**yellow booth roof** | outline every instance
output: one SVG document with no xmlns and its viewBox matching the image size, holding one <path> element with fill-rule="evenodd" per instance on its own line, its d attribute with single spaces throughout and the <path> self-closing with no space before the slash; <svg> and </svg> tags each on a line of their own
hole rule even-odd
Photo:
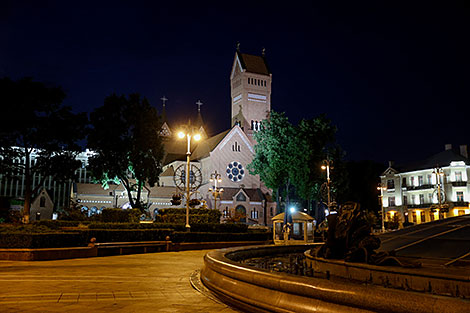
<svg viewBox="0 0 470 313">
<path fill-rule="evenodd" d="M 291 213 L 293 222 L 294 221 L 313 221 L 314 219 L 314 218 L 307 214 L 302 212 L 296 211 L 293 213 Z M 272 221 L 284 220 L 284 217 L 285 213 L 280 213 L 272 218 Z"/>
</svg>

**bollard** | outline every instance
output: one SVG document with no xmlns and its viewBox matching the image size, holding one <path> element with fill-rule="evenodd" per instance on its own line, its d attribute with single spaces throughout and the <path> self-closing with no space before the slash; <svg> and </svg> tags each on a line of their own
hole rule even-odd
<svg viewBox="0 0 470 313">
<path fill-rule="evenodd" d="M 171 243 L 169 235 L 168 237 L 167 235 L 165 239 L 166 243 L 166 250 L 167 252 L 171 250 Z"/>
</svg>

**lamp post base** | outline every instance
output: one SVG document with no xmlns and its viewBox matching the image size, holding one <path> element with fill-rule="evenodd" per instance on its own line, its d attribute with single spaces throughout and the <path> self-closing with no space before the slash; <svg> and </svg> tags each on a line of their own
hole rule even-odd
<svg viewBox="0 0 470 313">
<path fill-rule="evenodd" d="M 190 232 L 190 230 L 191 226 L 188 224 L 185 225 L 186 230 L 185 228 L 186 232 Z"/>
</svg>

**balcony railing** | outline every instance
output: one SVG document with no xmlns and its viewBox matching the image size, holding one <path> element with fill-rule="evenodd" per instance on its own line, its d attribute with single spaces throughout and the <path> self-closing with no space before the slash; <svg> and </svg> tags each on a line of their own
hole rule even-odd
<svg viewBox="0 0 470 313">
<path fill-rule="evenodd" d="M 421 204 L 408 204 L 407 207 L 411 209 L 416 208 L 427 208 L 431 206 L 433 204 L 431 203 L 423 203 Z"/>
<path fill-rule="evenodd" d="M 408 191 L 413 190 L 419 190 L 428 189 L 432 189 L 436 186 L 432 184 L 422 184 L 424 185 L 414 186 L 406 186 L 406 188 Z"/>
<path fill-rule="evenodd" d="M 452 181 L 452 186 L 455 187 L 460 187 L 464 186 L 463 187 L 467 186 L 467 182 L 465 181 L 454 181 L 453 183 Z"/>
<path fill-rule="evenodd" d="M 456 207 L 468 207 L 469 203 L 468 201 L 454 201 L 456 202 L 452 202 L 455 208 Z"/>
</svg>

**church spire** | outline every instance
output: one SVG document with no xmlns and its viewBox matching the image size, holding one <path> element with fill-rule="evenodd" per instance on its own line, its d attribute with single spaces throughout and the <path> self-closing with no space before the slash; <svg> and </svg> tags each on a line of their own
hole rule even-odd
<svg viewBox="0 0 470 313">
<path fill-rule="evenodd" d="M 164 95 L 163 97 L 159 99 L 162 100 L 162 123 L 163 123 L 167 122 L 166 107 L 166 101 L 168 100 Z"/>
<path fill-rule="evenodd" d="M 196 126 L 199 127 L 203 127 L 204 125 L 201 113 L 201 107 L 203 104 L 199 99 L 196 103 L 198 107 L 198 113 L 196 122 Z"/>
</svg>

